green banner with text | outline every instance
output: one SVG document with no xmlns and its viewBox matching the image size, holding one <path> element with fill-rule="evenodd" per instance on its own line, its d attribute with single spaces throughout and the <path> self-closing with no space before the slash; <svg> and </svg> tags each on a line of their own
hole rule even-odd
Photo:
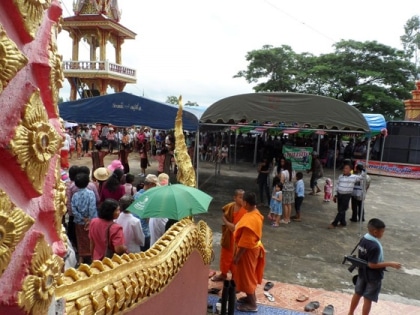
<svg viewBox="0 0 420 315">
<path fill-rule="evenodd" d="M 292 162 L 292 164 L 293 170 L 298 171 L 305 171 L 311 168 L 312 158 L 312 154 L 313 148 L 309 147 L 301 147 L 283 146 L 283 150 L 282 150 L 284 157 Z"/>
</svg>

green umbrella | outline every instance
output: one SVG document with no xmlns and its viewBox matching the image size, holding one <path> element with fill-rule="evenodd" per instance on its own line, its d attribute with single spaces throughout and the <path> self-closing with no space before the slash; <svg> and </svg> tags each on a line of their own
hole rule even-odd
<svg viewBox="0 0 420 315">
<path fill-rule="evenodd" d="M 126 209 L 142 218 L 165 218 L 179 220 L 192 215 L 207 212 L 212 197 L 198 189 L 180 184 L 178 184 L 164 186 L 151 188 L 144 193 Z"/>
</svg>

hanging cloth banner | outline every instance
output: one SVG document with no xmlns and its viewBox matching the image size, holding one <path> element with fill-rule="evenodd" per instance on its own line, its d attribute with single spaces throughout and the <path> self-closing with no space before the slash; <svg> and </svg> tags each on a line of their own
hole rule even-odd
<svg viewBox="0 0 420 315">
<path fill-rule="evenodd" d="M 283 146 L 283 150 L 282 150 L 284 157 L 292 162 L 292 166 L 293 170 L 298 171 L 307 171 L 305 170 L 311 169 L 312 158 L 312 154 L 313 148 L 309 147 L 301 147 Z"/>
</svg>

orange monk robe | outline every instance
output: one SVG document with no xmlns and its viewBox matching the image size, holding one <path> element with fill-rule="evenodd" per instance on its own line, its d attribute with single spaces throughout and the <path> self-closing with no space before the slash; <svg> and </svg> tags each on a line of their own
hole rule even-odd
<svg viewBox="0 0 420 315">
<path fill-rule="evenodd" d="M 221 273 L 226 275 L 230 270 L 233 275 L 235 266 L 233 263 L 234 249 L 234 241 L 233 232 L 227 231 L 230 235 L 230 247 L 221 247 L 220 264 L 220 269 Z M 231 202 L 222 208 L 225 216 L 228 220 L 230 222 L 236 225 L 243 216 L 248 211 L 242 207 L 236 212 L 234 210 L 235 206 L 235 202 Z"/>
<path fill-rule="evenodd" d="M 265 251 L 261 241 L 264 218 L 259 211 L 256 209 L 245 214 L 236 226 L 234 237 L 236 248 L 246 248 L 246 250 L 240 258 L 238 263 L 236 266 L 236 273 L 234 274 L 234 278 L 237 290 L 249 294 L 254 294 L 258 284 L 261 284 L 265 265 Z"/>
</svg>

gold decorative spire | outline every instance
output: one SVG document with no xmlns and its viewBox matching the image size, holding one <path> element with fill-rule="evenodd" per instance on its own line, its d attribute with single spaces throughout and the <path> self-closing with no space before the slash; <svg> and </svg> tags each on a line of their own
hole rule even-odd
<svg viewBox="0 0 420 315">
<path fill-rule="evenodd" d="M 175 122 L 175 133 L 174 131 L 175 139 L 175 157 L 178 168 L 177 181 L 187 186 L 194 187 L 196 186 L 196 182 L 195 171 L 192 164 L 191 159 L 188 153 L 188 150 L 186 145 L 185 138 L 183 131 L 182 115 L 183 111 L 182 96 L 180 96 L 178 100 L 178 104 L 179 106 Z"/>
</svg>

